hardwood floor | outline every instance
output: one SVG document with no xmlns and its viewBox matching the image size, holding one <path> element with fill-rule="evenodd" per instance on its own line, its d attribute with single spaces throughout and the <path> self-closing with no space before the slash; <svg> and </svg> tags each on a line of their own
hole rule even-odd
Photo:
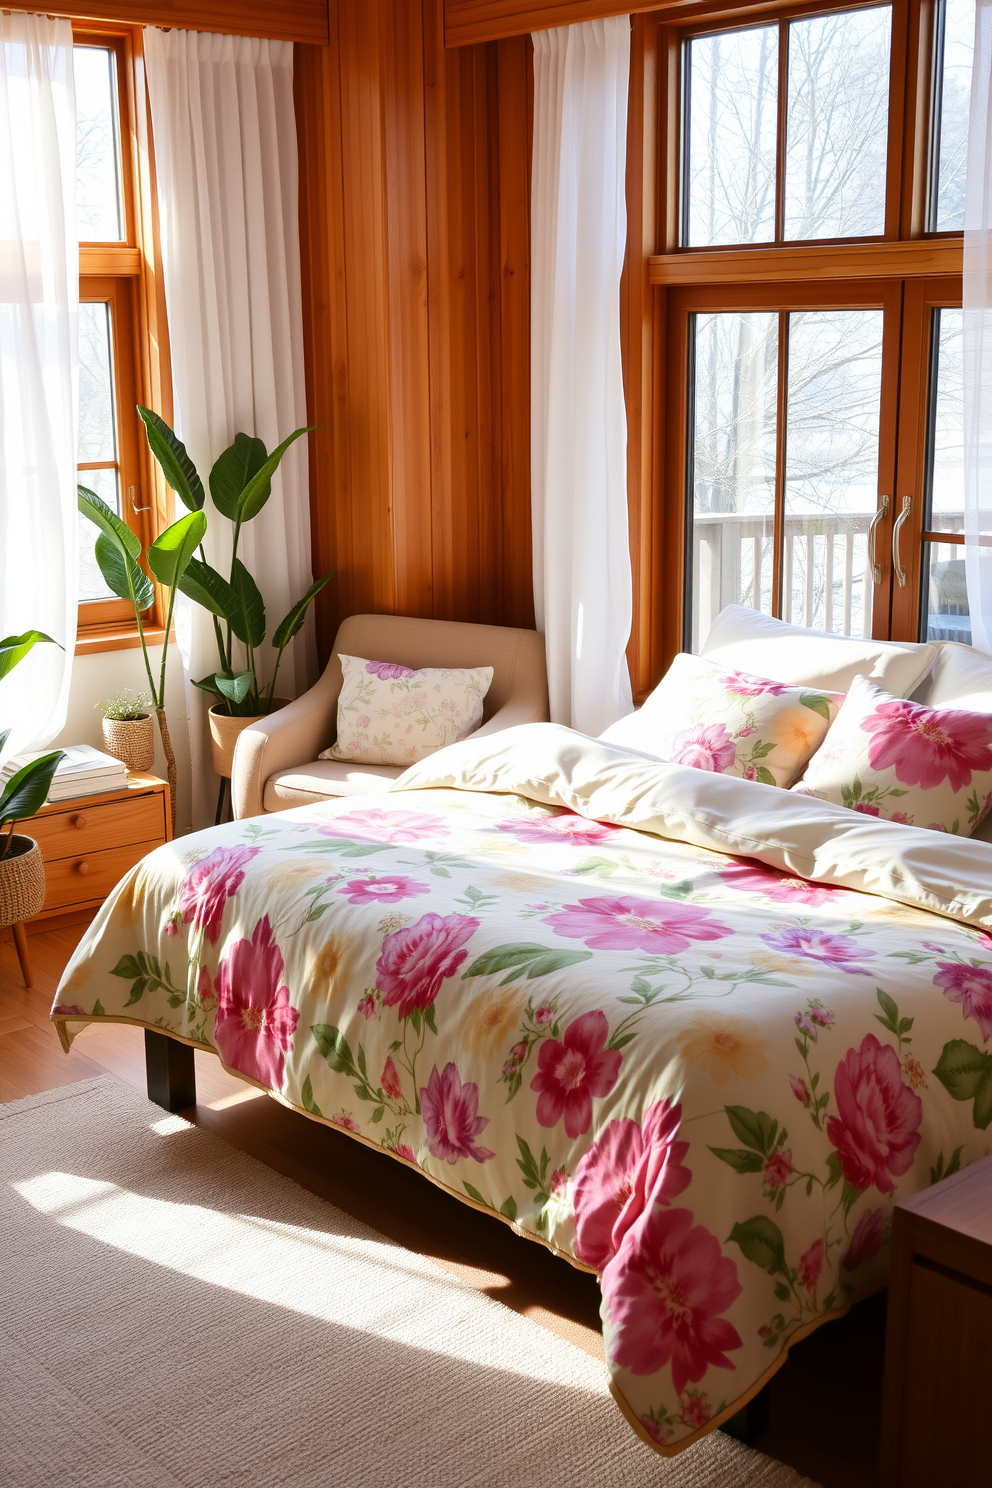
<svg viewBox="0 0 992 1488">
<path fill-rule="evenodd" d="M 184 1115 L 392 1238 L 456 1274 L 480 1290 L 596 1356 L 603 1354 L 597 1281 L 485 1215 L 468 1208 L 396 1161 L 286 1109 L 224 1071 L 212 1055 L 196 1052 L 198 1106 Z M 823 1328 L 795 1348 L 773 1382 L 771 1426 L 754 1445 L 803 1472 L 825 1488 L 875 1488 L 884 1339 L 884 1295 L 859 1305 L 846 1319 Z M 65 1056 L 48 1016 L 59 977 L 84 928 L 77 926 L 43 931 L 29 937 L 34 987 L 24 988 L 12 941 L 0 941 L 0 1101 L 15 1100 L 62 1084 L 109 1073 L 144 1092 L 143 1031 L 116 1024 L 88 1027 Z"/>
</svg>

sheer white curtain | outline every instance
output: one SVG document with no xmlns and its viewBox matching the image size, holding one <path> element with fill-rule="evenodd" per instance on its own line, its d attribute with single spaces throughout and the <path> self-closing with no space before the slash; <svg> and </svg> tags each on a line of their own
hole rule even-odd
<svg viewBox="0 0 992 1488">
<path fill-rule="evenodd" d="M 974 646 L 992 653 L 992 258 L 992 14 L 992 0 L 978 0 L 968 142 L 964 248 L 963 316 L 965 481 L 964 512 L 966 577 Z"/>
<path fill-rule="evenodd" d="M 626 236 L 625 165 L 630 43 L 630 17 L 622 16 L 534 33 L 534 126 L 532 176 L 532 497 L 535 605 L 538 627 L 545 631 L 552 719 L 595 735 L 633 708 L 625 652 L 631 624 L 631 584 L 626 491 L 626 422 L 622 379 L 619 294 Z"/>
<path fill-rule="evenodd" d="M 295 428 L 306 424 L 298 208 L 298 168 L 291 43 L 147 28 L 144 43 L 152 115 L 177 428 L 202 476 L 239 430 L 261 438 L 270 450 Z M 267 506 L 241 534 L 239 553 L 259 584 L 266 603 L 269 634 L 311 583 L 309 500 L 306 440 L 301 438 L 284 457 Z M 206 613 L 184 601 L 176 628 L 186 672 L 190 725 L 194 829 L 212 819 L 217 782 L 211 772 L 205 714 L 210 700 L 189 682 L 217 670 L 213 628 Z M 316 663 L 311 624 L 283 659 L 277 691 L 293 697 L 310 683 Z M 208 557 L 224 572 L 230 556 L 223 543 L 229 524 L 213 510 L 208 499 Z"/>
<path fill-rule="evenodd" d="M 13 726 L 4 755 L 45 746 L 64 725 L 76 631 L 78 581 L 76 491 L 76 448 L 78 388 L 78 248 L 75 195 L 76 135 L 71 24 L 43 16 L 0 11 L 0 637 L 37 627 L 65 647 L 39 646 L 0 684 L 0 728 Z"/>
</svg>

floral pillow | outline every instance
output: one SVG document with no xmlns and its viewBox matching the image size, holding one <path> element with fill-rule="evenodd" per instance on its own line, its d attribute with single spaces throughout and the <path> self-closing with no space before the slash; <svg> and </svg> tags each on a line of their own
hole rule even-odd
<svg viewBox="0 0 992 1488">
<path fill-rule="evenodd" d="M 367 764 L 409 766 L 449 744 L 465 738 L 482 725 L 484 700 L 493 679 L 493 667 L 412 669 L 406 666 L 339 654 L 343 675 L 337 713 L 337 740 L 318 757 Z"/>
<path fill-rule="evenodd" d="M 972 834 L 992 804 L 992 715 L 948 708 L 933 708 L 891 695 L 861 676 L 855 679 L 825 744 L 812 758 L 801 781 L 793 789 L 865 814 L 965 836 Z"/>
<path fill-rule="evenodd" d="M 676 763 L 718 773 L 729 774 L 787 788 L 821 744 L 843 701 L 843 694 L 790 685 L 731 669 L 685 652 L 677 656 L 665 676 L 640 710 L 608 728 L 600 738 Z"/>
</svg>

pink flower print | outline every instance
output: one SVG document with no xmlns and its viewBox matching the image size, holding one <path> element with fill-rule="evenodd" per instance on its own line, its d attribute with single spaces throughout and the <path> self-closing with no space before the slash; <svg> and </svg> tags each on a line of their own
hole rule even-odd
<svg viewBox="0 0 992 1488">
<path fill-rule="evenodd" d="M 881 817 L 881 811 L 878 805 L 865 802 L 857 802 L 850 808 L 856 812 L 874 817 Z"/>
<path fill-rule="evenodd" d="M 365 667 L 366 673 L 377 677 L 381 680 L 403 680 L 417 675 L 415 670 L 398 664 L 376 661 L 367 661 Z"/>
<path fill-rule="evenodd" d="M 406 1144 L 399 1144 L 389 1149 L 399 1157 L 408 1162 L 416 1164 L 416 1157 L 411 1147 Z"/>
<path fill-rule="evenodd" d="M 859 1218 L 854 1230 L 849 1247 L 841 1263 L 843 1269 L 852 1272 L 875 1257 L 880 1250 L 885 1240 L 886 1230 L 886 1211 L 882 1209 L 864 1211 Z"/>
<path fill-rule="evenodd" d="M 648 1210 L 628 1233 L 620 1250 L 604 1271 L 601 1282 L 605 1315 L 610 1329 L 610 1361 L 638 1375 L 654 1374 L 670 1362 L 674 1389 L 681 1397 L 688 1383 L 700 1380 L 710 1367 L 735 1368 L 727 1353 L 743 1345 L 737 1329 L 721 1316 L 742 1292 L 735 1261 L 722 1255 L 718 1239 L 702 1226 L 694 1226 L 691 1210 L 661 1207 Z"/>
<path fill-rule="evenodd" d="M 375 996 L 368 992 L 358 1003 L 358 1010 L 367 1020 L 375 1016 L 376 1012 Z"/>
<path fill-rule="evenodd" d="M 205 1010 L 209 1011 L 215 1004 L 217 1000 L 212 990 L 211 981 L 208 969 L 204 965 L 200 971 L 197 984 L 197 993 L 200 1001 Z"/>
<path fill-rule="evenodd" d="M 540 1027 L 550 1023 L 553 1015 L 553 1011 L 549 1004 L 541 1004 L 534 1012 L 533 1017 L 535 1024 Z"/>
<path fill-rule="evenodd" d="M 707 1424 L 710 1419 L 710 1414 L 705 1405 L 705 1396 L 695 1392 L 688 1392 L 682 1396 L 680 1403 L 681 1414 L 685 1423 L 692 1428 L 697 1429 Z"/>
<path fill-rule="evenodd" d="M 390 811 L 376 807 L 370 807 L 335 816 L 319 825 L 318 829 L 323 835 L 345 837 L 398 844 L 405 844 L 446 837 L 449 829 L 440 818 L 409 811 Z"/>
<path fill-rule="evenodd" d="M 334 1124 L 352 1133 L 357 1135 L 361 1134 L 361 1129 L 357 1121 L 351 1116 L 343 1111 L 329 1117 L 329 1120 Z"/>
<path fill-rule="evenodd" d="M 799 1261 L 799 1272 L 805 1289 L 810 1293 L 814 1292 L 822 1272 L 824 1257 L 824 1243 L 822 1239 L 818 1239 L 804 1252 Z"/>
<path fill-rule="evenodd" d="M 799 1010 L 795 1015 L 795 1022 L 800 1031 L 808 1037 L 815 1037 L 817 1032 L 816 1027 L 807 1014 Z"/>
<path fill-rule="evenodd" d="M 452 1165 L 461 1158 L 470 1157 L 480 1164 L 496 1156 L 491 1150 L 476 1145 L 474 1140 L 488 1124 L 489 1118 L 478 1116 L 478 1086 L 474 1083 L 463 1084 L 455 1065 L 449 1062 L 440 1075 L 435 1064 L 426 1088 L 420 1090 L 421 1111 L 430 1142 L 431 1155 Z"/>
<path fill-rule="evenodd" d="M 906 825 L 913 825 L 913 818 L 904 812 L 893 812 L 889 819 L 894 822 Z"/>
<path fill-rule="evenodd" d="M 948 1000 L 961 1005 L 963 1018 L 977 1021 L 981 1031 L 983 1043 L 992 1035 L 992 968 L 981 966 L 977 967 L 953 962 L 937 962 L 938 972 L 933 978 L 935 985 L 939 986 Z"/>
<path fill-rule="evenodd" d="M 616 1083 L 622 1058 L 621 1051 L 606 1048 L 609 1031 L 606 1015 L 597 1009 L 582 1015 L 571 1022 L 565 1029 L 561 1040 L 548 1040 L 540 1046 L 537 1072 L 531 1082 L 531 1089 L 538 1093 L 536 1112 L 539 1124 L 553 1128 L 563 1117 L 565 1133 L 573 1139 L 588 1131 L 592 1121 L 592 1098 L 607 1095 Z"/>
<path fill-rule="evenodd" d="M 246 865 L 262 850 L 257 847 L 221 848 L 216 849 L 191 867 L 185 877 L 180 890 L 178 913 L 184 923 L 192 922 L 195 930 L 204 932 L 211 946 L 216 946 L 220 932 L 222 918 L 226 901 L 237 892 L 244 880 Z"/>
<path fill-rule="evenodd" d="M 300 1014 L 290 1005 L 288 988 L 281 983 L 285 964 L 279 947 L 273 940 L 268 916 L 260 918 L 250 939 L 237 940 L 221 963 L 214 983 L 218 1002 L 214 1036 L 221 1057 L 229 1067 L 274 1090 L 282 1089 L 284 1073 L 284 1054 L 290 1050 Z"/>
<path fill-rule="evenodd" d="M 786 1185 L 792 1173 L 793 1163 L 791 1149 L 771 1154 L 765 1161 L 763 1173 L 763 1183 L 766 1193 L 775 1194 Z"/>
<path fill-rule="evenodd" d="M 865 1190 L 874 1185 L 884 1194 L 893 1191 L 897 1177 L 909 1171 L 920 1142 L 919 1128 L 922 1117 L 922 1101 L 904 1084 L 898 1056 L 890 1046 L 882 1046 L 873 1034 L 866 1035 L 859 1049 L 850 1048 L 835 1073 L 834 1092 L 838 1115 L 827 1118 L 827 1136 L 837 1150 L 845 1178 L 858 1189 Z"/>
<path fill-rule="evenodd" d="M 925 790 L 936 788 L 946 779 L 955 793 L 971 784 L 973 772 L 992 770 L 992 719 L 985 715 L 957 710 L 928 708 L 904 699 L 892 699 L 881 703 L 861 723 L 861 729 L 871 736 L 868 750 L 869 762 L 876 771 L 894 766 L 897 779 L 904 785 L 919 785 Z"/>
<path fill-rule="evenodd" d="M 745 767 L 743 778 L 748 780 L 757 781 L 757 770 L 752 764 Z"/>
<path fill-rule="evenodd" d="M 942 822 L 932 822 L 928 824 L 927 829 L 932 831 L 941 832 L 946 832 L 946 828 Z"/>
<path fill-rule="evenodd" d="M 51 1016 L 76 1017 L 87 1017 L 92 1016 L 79 1005 L 69 1005 L 57 1004 L 52 1009 Z"/>
<path fill-rule="evenodd" d="M 787 685 L 741 672 L 733 671 L 720 677 L 719 683 L 736 696 L 753 698 L 765 695 L 778 697 L 786 693 L 791 689 Z"/>
<path fill-rule="evenodd" d="M 549 1190 L 552 1195 L 558 1197 L 562 1197 L 567 1193 L 568 1187 L 568 1173 L 566 1169 L 559 1168 L 552 1172 L 549 1182 Z"/>
<path fill-rule="evenodd" d="M 394 931 L 384 939 L 376 967 L 377 983 L 385 1006 L 396 1007 L 400 1018 L 407 1018 L 416 1010 L 423 1010 L 433 1004 L 445 979 L 453 976 L 466 958 L 465 944 L 480 926 L 480 920 L 457 914 L 444 917 L 428 912 L 411 926 Z"/>
<path fill-rule="evenodd" d="M 648 1415 L 643 1415 L 639 1418 L 641 1424 L 652 1438 L 660 1445 L 664 1445 L 668 1443 L 670 1436 L 670 1431 L 663 1423 L 655 1420 Z"/>
<path fill-rule="evenodd" d="M 804 879 L 783 873 L 752 860 L 741 859 L 732 862 L 725 868 L 720 870 L 720 878 L 732 888 L 738 891 L 759 893 L 770 899 L 782 902 L 792 901 L 812 905 L 817 905 L 830 901 L 837 892 L 836 888 L 811 883 Z"/>
<path fill-rule="evenodd" d="M 788 927 L 760 935 L 761 939 L 773 949 L 817 961 L 851 974 L 868 975 L 868 970 L 860 963 L 875 956 L 874 951 L 857 943 L 851 936 L 830 933 L 810 928 Z"/>
<path fill-rule="evenodd" d="M 520 1063 L 525 1058 L 527 1051 L 527 1045 L 523 1042 L 519 1042 L 511 1048 L 509 1056 L 514 1063 Z"/>
<path fill-rule="evenodd" d="M 392 1058 L 388 1057 L 383 1068 L 380 1084 L 385 1096 L 398 1101 L 402 1094 L 402 1089 L 399 1074 Z"/>
<path fill-rule="evenodd" d="M 648 1107 L 640 1125 L 629 1117 L 610 1121 L 582 1158 L 576 1170 L 573 1191 L 577 1256 L 601 1274 L 616 1252 L 633 1223 L 648 1209 L 669 1204 L 691 1183 L 691 1172 L 682 1164 L 690 1144 L 676 1140 L 681 1120 L 681 1106 L 665 1099 Z"/>
<path fill-rule="evenodd" d="M 403 899 L 429 893 L 429 886 L 400 875 L 388 875 L 380 878 L 358 879 L 352 880 L 338 889 L 340 893 L 346 896 L 352 904 L 380 904 L 391 901 L 399 902 Z"/>
<path fill-rule="evenodd" d="M 659 954 L 675 954 L 685 951 L 693 941 L 711 941 L 733 934 L 731 929 L 711 919 L 709 910 L 672 900 L 649 900 L 626 896 L 612 897 L 603 896 L 583 899 L 576 904 L 565 904 L 560 912 L 546 917 L 545 922 L 560 936 L 583 939 L 593 949 L 642 950 Z"/>
<path fill-rule="evenodd" d="M 804 1107 L 808 1107 L 811 1102 L 811 1096 L 804 1080 L 794 1076 L 790 1076 L 790 1086 L 795 1097 Z"/>
<path fill-rule="evenodd" d="M 724 724 L 712 724 L 698 726 L 682 731 L 674 736 L 670 747 L 669 758 L 671 762 L 714 773 L 724 773 L 733 765 L 736 755 L 736 747 Z"/>
<path fill-rule="evenodd" d="M 516 818 L 497 823 L 498 830 L 509 833 L 522 842 L 539 845 L 557 842 L 567 842 L 577 846 L 590 846 L 602 843 L 618 831 L 617 827 L 583 818 L 570 812 L 554 816 L 543 816 L 536 814 L 523 818 Z"/>
<path fill-rule="evenodd" d="M 813 1023 L 824 1029 L 828 1029 L 833 1026 L 834 1016 L 832 1011 L 824 1008 L 819 1002 L 814 1000 L 808 1004 L 808 1014 Z"/>
<path fill-rule="evenodd" d="M 911 1055 L 906 1055 L 902 1062 L 902 1070 L 906 1082 L 912 1090 L 923 1089 L 927 1088 L 926 1074 L 920 1062 Z"/>
</svg>

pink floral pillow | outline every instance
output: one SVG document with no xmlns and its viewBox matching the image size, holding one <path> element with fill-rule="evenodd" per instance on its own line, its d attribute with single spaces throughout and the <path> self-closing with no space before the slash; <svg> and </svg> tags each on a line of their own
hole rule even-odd
<svg viewBox="0 0 992 1488">
<path fill-rule="evenodd" d="M 407 766 L 476 731 L 483 722 L 483 702 L 493 679 L 493 667 L 412 669 L 403 665 L 339 654 L 343 677 L 337 712 L 337 737 L 334 744 L 320 754 L 319 758 L 378 765 Z"/>
<path fill-rule="evenodd" d="M 615 723 L 601 735 L 603 739 L 666 760 L 717 773 L 729 774 L 787 788 L 822 742 L 843 700 L 843 695 L 784 683 L 734 670 L 694 655 L 681 653 L 640 710 Z"/>
<path fill-rule="evenodd" d="M 965 836 L 972 834 L 992 804 L 992 715 L 947 708 L 932 708 L 890 695 L 863 677 L 856 678 L 825 743 L 813 757 L 795 790 L 874 816 Z"/>
</svg>

